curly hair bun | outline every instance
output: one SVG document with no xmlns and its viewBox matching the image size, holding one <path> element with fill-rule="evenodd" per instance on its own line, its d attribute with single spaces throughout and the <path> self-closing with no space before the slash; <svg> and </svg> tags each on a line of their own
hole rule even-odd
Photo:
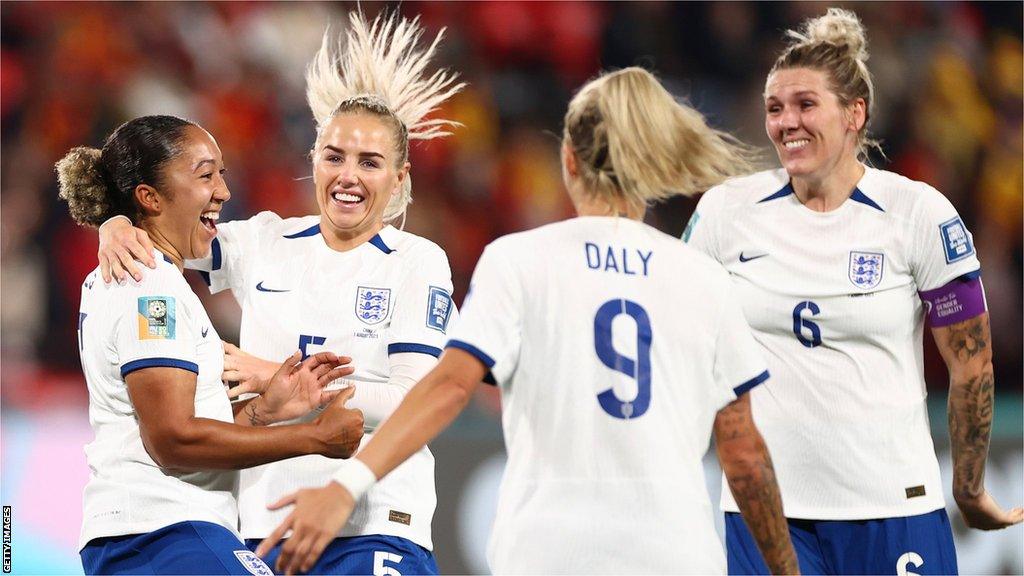
<svg viewBox="0 0 1024 576">
<path fill-rule="evenodd" d="M 70 150 L 55 166 L 59 184 L 59 197 L 68 203 L 69 214 L 79 224 L 98 228 L 109 216 L 113 207 L 109 195 L 109 187 L 102 173 L 101 162 L 101 150 L 89 147 L 77 147 Z"/>
</svg>

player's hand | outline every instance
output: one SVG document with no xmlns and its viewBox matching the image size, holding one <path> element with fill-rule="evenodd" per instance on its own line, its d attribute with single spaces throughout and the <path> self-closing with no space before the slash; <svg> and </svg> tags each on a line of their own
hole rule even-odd
<svg viewBox="0 0 1024 576">
<path fill-rule="evenodd" d="M 279 367 L 275 362 L 267 361 L 249 354 L 228 342 L 222 342 L 224 351 L 224 368 L 221 379 L 225 382 L 233 382 L 238 384 L 229 388 L 228 395 L 230 399 L 234 399 L 243 394 L 249 393 L 264 394 Z"/>
<path fill-rule="evenodd" d="M 301 352 L 297 351 L 284 362 L 272 377 L 261 397 L 262 403 L 271 421 L 278 422 L 297 418 L 326 405 L 339 395 L 341 389 L 330 391 L 325 390 L 326 386 L 335 380 L 354 373 L 354 368 L 350 366 L 351 358 L 338 356 L 330 352 L 322 352 L 315 354 L 298 364 L 294 363 L 301 358 Z"/>
<path fill-rule="evenodd" d="M 976 497 L 954 497 L 965 523 L 972 528 L 982 530 L 991 530 L 1002 529 L 1020 523 L 1024 520 L 1024 509 L 1018 507 L 1005 512 L 986 489 L 982 494 Z"/>
<path fill-rule="evenodd" d="M 355 386 L 349 386 L 340 390 L 335 398 L 314 421 L 318 434 L 322 443 L 321 454 L 331 458 L 350 458 L 358 448 L 363 435 L 364 418 L 361 410 L 345 408 L 345 403 L 355 394 Z"/>
<path fill-rule="evenodd" d="M 142 275 L 136 260 L 151 268 L 156 268 L 156 262 L 152 255 L 154 247 L 146 232 L 134 227 L 126 218 L 114 218 L 99 227 L 99 248 L 97 253 L 102 277 L 105 283 L 110 283 L 112 278 L 122 283 L 130 274 L 136 281 L 142 281 Z"/>
<path fill-rule="evenodd" d="M 290 530 L 292 535 L 283 544 L 274 568 L 275 572 L 290 575 L 311 570 L 325 548 L 336 536 L 348 519 L 355 505 L 355 501 L 347 490 L 339 484 L 332 481 L 326 487 L 300 490 L 268 506 L 269 510 L 276 510 L 293 504 L 294 508 L 288 516 L 256 549 L 256 554 L 264 558 Z"/>
</svg>

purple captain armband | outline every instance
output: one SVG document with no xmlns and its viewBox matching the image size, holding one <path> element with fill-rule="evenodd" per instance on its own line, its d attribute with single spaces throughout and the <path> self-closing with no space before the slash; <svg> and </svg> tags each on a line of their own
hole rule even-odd
<svg viewBox="0 0 1024 576">
<path fill-rule="evenodd" d="M 934 328 L 947 326 L 973 318 L 987 311 L 987 306 L 982 283 L 980 277 L 980 271 L 962 276 L 938 288 L 919 292 L 920 296 L 926 307 L 926 312 L 930 325 Z"/>
</svg>

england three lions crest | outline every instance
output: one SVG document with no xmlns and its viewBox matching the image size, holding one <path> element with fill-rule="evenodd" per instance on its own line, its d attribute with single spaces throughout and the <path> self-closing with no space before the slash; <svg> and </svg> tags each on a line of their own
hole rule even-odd
<svg viewBox="0 0 1024 576">
<path fill-rule="evenodd" d="M 876 287 L 880 283 L 883 276 L 884 268 L 884 254 L 880 253 L 851 251 L 849 262 L 849 278 L 854 285 L 861 289 L 870 289 Z"/>
<path fill-rule="evenodd" d="M 379 323 L 388 316 L 391 290 L 384 288 L 358 287 L 355 312 L 360 321 L 371 325 Z"/>
</svg>

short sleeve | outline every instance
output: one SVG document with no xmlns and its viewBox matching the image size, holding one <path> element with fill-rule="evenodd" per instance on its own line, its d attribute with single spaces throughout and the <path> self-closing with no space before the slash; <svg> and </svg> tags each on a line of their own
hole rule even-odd
<svg viewBox="0 0 1024 576">
<path fill-rule="evenodd" d="M 148 278 L 143 285 L 124 292 L 124 298 L 116 303 L 117 315 L 114 322 L 114 341 L 121 378 L 141 368 L 161 367 L 181 368 L 198 374 L 197 351 L 197 338 L 192 329 L 191 312 L 179 289 Z"/>
<path fill-rule="evenodd" d="M 715 260 L 720 262 L 713 227 L 715 217 L 712 196 L 714 188 L 703 195 L 691 217 L 682 235 L 682 240 L 690 246 Z"/>
<path fill-rule="evenodd" d="M 461 349 L 473 355 L 488 368 L 497 383 L 506 383 L 515 370 L 520 350 L 523 307 L 522 284 L 511 263 L 492 243 L 484 251 L 474 271 L 469 292 L 463 305 L 463 312 L 459 324 L 453 331 L 446 347 Z"/>
<path fill-rule="evenodd" d="M 422 353 L 438 357 L 447 338 L 447 332 L 458 316 L 452 296 L 452 284 L 450 267 L 446 254 L 439 248 L 432 246 L 418 257 L 410 258 L 405 276 L 394 297 L 395 306 L 388 335 L 388 355 L 407 352 Z"/>
<path fill-rule="evenodd" d="M 720 322 L 715 344 L 714 361 L 714 374 L 716 390 L 720 396 L 722 406 L 767 380 L 769 376 L 760 346 L 754 338 L 730 286 L 723 290 L 719 316 Z"/>
<path fill-rule="evenodd" d="M 944 285 L 961 276 L 977 272 L 980 266 L 975 250 L 972 236 L 954 207 L 943 195 L 933 188 L 927 187 L 922 193 L 921 201 L 915 211 L 914 232 L 910 256 L 911 270 L 919 291 L 928 291 Z"/>
<path fill-rule="evenodd" d="M 213 241 L 210 254 L 207 258 L 186 261 L 185 267 L 199 271 L 213 294 L 231 288 L 239 302 L 244 291 L 248 270 L 247 264 L 251 262 L 250 254 L 257 248 L 260 229 L 282 219 L 274 212 L 264 211 L 249 219 L 221 223 L 217 224 L 217 236 Z"/>
</svg>

